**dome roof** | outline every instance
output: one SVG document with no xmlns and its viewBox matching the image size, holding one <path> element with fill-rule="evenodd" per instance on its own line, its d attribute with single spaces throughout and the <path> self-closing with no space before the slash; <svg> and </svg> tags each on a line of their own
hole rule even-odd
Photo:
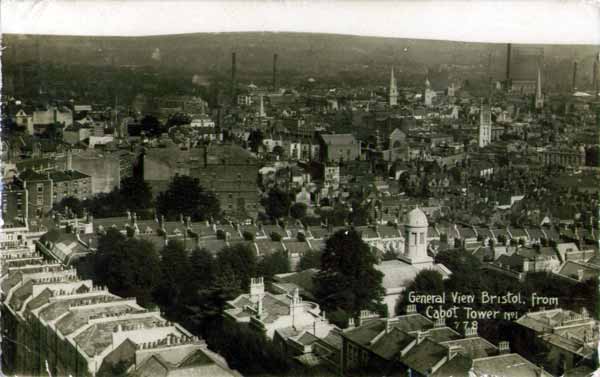
<svg viewBox="0 0 600 377">
<path fill-rule="evenodd" d="M 408 213 L 406 225 L 410 227 L 428 227 L 428 222 L 427 218 L 425 214 L 421 209 L 417 208 L 414 209 Z"/>
</svg>

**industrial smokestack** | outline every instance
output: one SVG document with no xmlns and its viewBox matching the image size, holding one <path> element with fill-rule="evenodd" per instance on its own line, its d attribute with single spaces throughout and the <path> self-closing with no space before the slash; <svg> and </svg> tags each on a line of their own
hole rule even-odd
<svg viewBox="0 0 600 377">
<path fill-rule="evenodd" d="M 277 77 L 277 66 L 278 54 L 274 54 L 273 57 L 273 79 L 272 77 L 273 83 L 273 87 L 276 92 L 278 88 Z"/>
<path fill-rule="evenodd" d="M 593 85 L 595 98 L 598 99 L 598 67 L 600 59 L 600 53 L 599 53 L 594 61 L 593 68 Z"/>
<path fill-rule="evenodd" d="M 577 69 L 578 65 L 577 61 L 574 61 L 573 64 L 573 69 L 572 86 L 572 90 L 574 93 L 577 87 Z"/>
<path fill-rule="evenodd" d="M 506 70 L 506 78 L 507 90 L 509 90 L 510 84 L 510 73 L 511 55 L 512 45 L 509 43 L 507 46 L 507 51 Z"/>
<path fill-rule="evenodd" d="M 232 71 L 231 84 L 232 88 L 231 89 L 232 101 L 235 105 L 236 101 L 237 84 L 236 79 L 236 54 L 234 51 L 232 54 Z"/>
</svg>

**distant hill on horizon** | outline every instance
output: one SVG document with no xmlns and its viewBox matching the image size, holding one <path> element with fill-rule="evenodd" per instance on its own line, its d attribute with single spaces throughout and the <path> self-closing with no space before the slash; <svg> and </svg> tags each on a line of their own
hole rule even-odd
<svg viewBox="0 0 600 377">
<path fill-rule="evenodd" d="M 345 35 L 284 32 L 237 32 L 233 33 L 203 33 L 132 37 L 105 37 L 4 34 L 2 42 L 6 48 L 2 57 L 5 64 L 19 64 L 25 62 L 119 66 L 150 66 L 192 74 L 207 75 L 217 73 L 224 75 L 231 70 L 231 53 L 236 51 L 237 69 L 240 77 L 268 76 L 272 70 L 273 54 L 278 53 L 278 70 L 281 75 L 297 75 L 328 76 L 342 72 L 358 72 L 371 75 L 378 80 L 384 80 L 391 66 L 395 66 L 399 77 L 416 74 L 425 75 L 428 70 L 438 70 L 448 66 L 481 71 L 497 79 L 504 79 L 506 70 L 506 44 L 395 38 Z M 591 45 L 512 45 L 516 47 L 535 48 L 542 51 L 544 64 L 549 76 L 560 76 L 565 80 L 569 77 L 572 61 L 577 60 L 580 79 L 587 80 L 591 73 L 593 61 L 600 47 Z"/>
</svg>

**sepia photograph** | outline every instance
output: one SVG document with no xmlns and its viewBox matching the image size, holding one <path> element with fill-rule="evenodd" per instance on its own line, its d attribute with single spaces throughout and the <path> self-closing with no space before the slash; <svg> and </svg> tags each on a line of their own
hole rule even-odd
<svg viewBox="0 0 600 377">
<path fill-rule="evenodd" d="M 1 196 L 0 245 L 0 377 L 600 377 L 600 3 L 592 1 L 538 0 L 512 1 L 303 1 L 1 0 L 0 152 Z"/>
</svg>

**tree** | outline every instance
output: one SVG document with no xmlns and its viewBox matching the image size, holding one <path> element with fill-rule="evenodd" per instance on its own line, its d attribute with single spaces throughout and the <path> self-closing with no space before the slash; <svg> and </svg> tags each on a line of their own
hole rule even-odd
<svg viewBox="0 0 600 377">
<path fill-rule="evenodd" d="M 53 208 L 55 211 L 63 213 L 67 208 L 76 216 L 79 217 L 83 216 L 84 210 L 84 203 L 77 198 L 72 196 L 62 198 L 60 202 L 56 203 Z"/>
<path fill-rule="evenodd" d="M 336 203 L 333 208 L 333 210 L 325 210 L 321 209 L 320 214 L 321 218 L 325 221 L 330 225 L 337 226 L 344 226 L 348 219 L 350 213 L 347 207 L 340 203 Z"/>
<path fill-rule="evenodd" d="M 213 193 L 204 189 L 200 184 L 198 179 L 183 175 L 175 175 L 167 190 L 159 194 L 156 201 L 158 211 L 167 218 L 173 220 L 178 219 L 181 215 L 186 216 L 190 216 L 192 220 L 197 221 L 205 220 L 211 217 L 218 217 L 220 213 L 220 207 L 218 199 Z"/>
<path fill-rule="evenodd" d="M 153 206 L 153 197 L 151 189 L 147 182 L 140 177 L 131 176 L 125 178 L 121 181 L 121 185 L 119 191 L 120 198 L 122 202 L 129 209 L 133 211 L 138 211 L 154 207 Z"/>
<path fill-rule="evenodd" d="M 398 312 L 402 312 L 409 301 L 408 297 L 410 293 L 421 295 L 441 295 L 444 291 L 444 281 L 442 276 L 438 271 L 432 270 L 421 270 L 415 278 L 402 293 L 403 297 L 397 305 L 396 310 Z"/>
<path fill-rule="evenodd" d="M 267 214 L 273 219 L 277 219 L 287 215 L 290 208 L 291 202 L 291 196 L 286 192 L 280 189 L 276 188 L 269 191 L 267 198 L 263 201 Z"/>
<path fill-rule="evenodd" d="M 250 279 L 257 276 L 257 262 L 255 253 L 248 245 L 242 244 L 237 244 L 223 248 L 217 255 L 217 265 L 221 268 L 230 268 L 235 277 L 240 284 L 240 288 L 245 291 L 249 289 Z"/>
<path fill-rule="evenodd" d="M 248 142 L 250 147 L 253 152 L 258 152 L 259 146 L 261 146 L 263 142 L 264 138 L 264 136 L 261 130 L 252 130 L 249 135 L 248 138 Z"/>
<path fill-rule="evenodd" d="M 188 296 L 192 293 L 188 291 L 191 288 L 189 284 L 192 278 L 192 267 L 183 244 L 177 241 L 171 241 L 165 246 L 161 252 L 161 261 L 162 279 L 155 293 L 156 301 L 167 308 L 176 308 L 181 302 L 183 296 Z"/>
<path fill-rule="evenodd" d="M 290 208 L 290 214 L 293 218 L 298 219 L 302 219 L 306 216 L 307 210 L 307 205 L 304 203 L 297 202 L 299 203 L 294 203 Z"/>
<path fill-rule="evenodd" d="M 300 271 L 301 271 L 313 268 L 320 269 L 321 267 L 321 252 L 314 250 L 309 250 L 302 255 L 300 259 L 298 267 Z"/>
<path fill-rule="evenodd" d="M 188 125 L 192 122 L 190 116 L 184 113 L 176 113 L 169 116 L 166 123 L 166 127 L 169 128 L 175 126 Z"/>
<path fill-rule="evenodd" d="M 273 154 L 279 157 L 280 158 L 284 156 L 285 151 L 282 146 L 278 145 L 276 145 L 273 149 Z"/>
<path fill-rule="evenodd" d="M 419 272 L 413 281 L 409 286 L 406 291 L 415 291 L 421 294 L 427 294 L 434 295 L 441 294 L 444 290 L 444 284 L 442 275 L 438 271 L 432 270 L 424 270 Z"/>
<path fill-rule="evenodd" d="M 122 216 L 124 211 L 121 198 L 117 189 L 115 189 L 109 193 L 100 193 L 82 203 L 88 210 L 88 212 L 95 216 L 100 218 L 105 217 L 109 217 Z"/>
<path fill-rule="evenodd" d="M 265 277 L 267 279 L 271 279 L 274 275 L 284 273 L 290 272 L 290 261 L 286 252 L 284 251 L 279 251 L 269 255 L 264 256 L 258 264 L 258 274 Z"/>
<path fill-rule="evenodd" d="M 161 269 L 160 258 L 153 245 L 148 241 L 125 237 L 118 230 L 110 228 L 107 233 L 99 238 L 97 251 L 94 262 L 94 271 L 99 280 L 98 283 L 107 286 L 111 292 L 123 297 L 136 297 L 141 306 L 148 306 L 152 304 L 152 292 L 161 280 Z"/>
<path fill-rule="evenodd" d="M 273 342 L 266 338 L 265 334 L 254 330 L 246 326 L 241 326 L 236 323 L 232 323 L 219 320 L 212 323 L 206 335 L 207 342 L 210 347 L 224 356 L 231 368 L 238 370 L 245 375 L 285 375 L 290 369 L 290 364 L 281 349 L 274 344 Z"/>
<path fill-rule="evenodd" d="M 213 256 L 206 248 L 195 248 L 190 255 L 191 279 L 192 285 L 198 289 L 208 287 L 212 281 L 214 277 L 216 267 L 215 266 L 215 261 Z"/>
<path fill-rule="evenodd" d="M 51 140 L 58 142 L 62 141 L 63 136 L 63 125 L 55 122 L 49 125 L 45 132 L 45 135 Z"/>
<path fill-rule="evenodd" d="M 355 314 L 364 309 L 375 310 L 382 299 L 384 291 L 382 285 L 383 274 L 374 268 L 376 260 L 368 245 L 362 241 L 361 236 L 353 229 L 350 230 L 341 230 L 335 233 L 326 241 L 326 245 L 321 257 L 321 271 L 314 277 L 316 296 L 323 305 L 329 311 L 337 309 L 342 309 L 350 313 Z"/>
<path fill-rule="evenodd" d="M 359 204 L 356 200 L 352 204 L 352 210 L 349 214 L 349 219 L 351 224 L 355 226 L 362 226 L 367 225 L 370 221 L 371 217 L 368 209 L 366 205 Z"/>
<path fill-rule="evenodd" d="M 151 115 L 146 115 L 140 122 L 142 130 L 149 136 L 159 136 L 163 133 L 163 128 L 159 120 L 155 117 Z"/>
</svg>

